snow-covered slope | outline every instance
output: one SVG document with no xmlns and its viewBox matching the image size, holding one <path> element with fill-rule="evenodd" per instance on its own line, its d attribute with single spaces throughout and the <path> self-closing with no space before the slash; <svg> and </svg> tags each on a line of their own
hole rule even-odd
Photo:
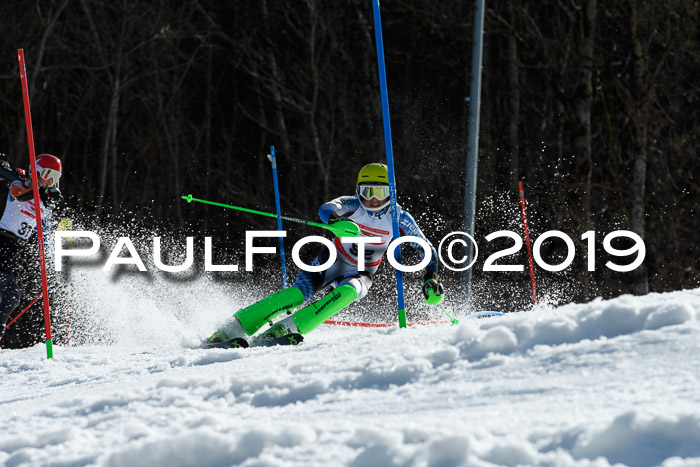
<svg viewBox="0 0 700 467">
<path fill-rule="evenodd" d="M 300 346 L 235 350 L 203 350 L 194 348 L 195 339 L 138 343 L 56 347 L 54 360 L 46 361 L 44 345 L 25 350 L 0 350 L 0 464 L 11 465 L 314 465 L 393 466 L 520 465 L 700 465 L 700 289 L 640 297 L 624 296 L 616 299 L 477 320 L 462 319 L 460 324 L 400 329 L 365 329 L 322 326 Z"/>
</svg>

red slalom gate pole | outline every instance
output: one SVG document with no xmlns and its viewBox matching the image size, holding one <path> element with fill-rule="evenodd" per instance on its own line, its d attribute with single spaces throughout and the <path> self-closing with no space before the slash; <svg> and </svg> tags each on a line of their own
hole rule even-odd
<svg viewBox="0 0 700 467">
<path fill-rule="evenodd" d="M 67 321 L 66 342 L 66 346 L 69 346 L 70 333 L 71 315 L 71 306 L 72 302 L 70 301 L 69 300 L 68 305 Z"/>
<path fill-rule="evenodd" d="M 352 327 L 375 328 L 385 328 L 395 326 L 396 324 L 395 322 L 391 323 L 387 322 L 374 323 L 368 322 L 341 321 L 337 320 L 328 320 L 323 323 L 329 325 Z M 450 323 L 450 321 L 444 320 L 432 320 L 428 321 L 406 322 L 407 326 L 425 325 L 429 325 Z"/>
<path fill-rule="evenodd" d="M 26 126 L 30 159 L 30 170 L 33 188 L 35 216 L 38 240 L 40 268 L 41 272 L 46 339 L 47 359 L 53 358 L 50 312 L 49 306 L 48 289 L 43 233 L 43 229 L 41 217 L 41 202 L 39 192 L 38 177 L 36 169 L 36 162 L 30 106 L 25 62 L 23 49 L 18 49 L 18 57 L 25 115 Z"/>
<path fill-rule="evenodd" d="M 535 276 L 534 278 L 533 260 L 531 252 L 529 233 L 526 212 L 524 193 L 522 182 L 518 182 L 519 191 L 521 208 L 524 226 L 525 237 L 528 256 L 529 271 L 531 280 L 533 303 L 536 304 L 537 302 L 536 295 Z"/>
</svg>

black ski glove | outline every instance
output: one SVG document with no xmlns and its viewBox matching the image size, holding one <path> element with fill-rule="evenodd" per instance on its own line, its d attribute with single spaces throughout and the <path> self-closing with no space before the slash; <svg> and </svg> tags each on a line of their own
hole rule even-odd
<svg viewBox="0 0 700 467">
<path fill-rule="evenodd" d="M 59 203 L 63 198 L 61 193 L 59 189 L 55 187 L 42 187 L 39 191 L 41 199 L 44 205 L 48 207 L 52 207 Z"/>
<path fill-rule="evenodd" d="M 442 285 L 438 283 L 437 277 L 437 273 L 432 272 L 430 273 L 426 273 L 424 277 L 424 283 L 422 289 L 423 294 L 426 301 L 429 297 L 429 290 L 432 289 L 436 296 L 441 296 L 444 292 Z"/>
</svg>

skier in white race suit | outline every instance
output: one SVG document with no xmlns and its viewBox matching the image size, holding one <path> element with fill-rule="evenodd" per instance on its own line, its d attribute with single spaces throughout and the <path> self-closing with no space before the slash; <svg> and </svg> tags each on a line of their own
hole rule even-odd
<svg viewBox="0 0 700 467">
<path fill-rule="evenodd" d="M 282 313 L 292 312 L 298 307 L 311 300 L 315 294 L 329 286 L 333 287 L 332 292 L 317 301 L 298 310 L 275 324 L 262 334 L 261 338 L 279 338 L 288 334 L 306 334 L 356 300 L 362 299 L 367 293 L 372 284 L 372 280 L 393 237 L 387 166 L 379 163 L 372 163 L 363 167 L 358 174 L 356 194 L 352 196 L 342 196 L 322 205 L 318 215 L 325 224 L 349 219 L 359 227 L 361 237 L 377 237 L 379 243 L 364 244 L 364 271 L 360 270 L 358 263 L 359 243 L 344 243 L 336 236 L 333 241 L 337 254 L 335 262 L 327 270 L 320 272 L 301 271 L 292 286 L 277 292 L 239 311 L 219 330 L 206 340 L 210 344 L 230 342 L 232 347 L 246 347 L 248 339 Z M 430 250 L 431 258 L 424 270 L 423 293 L 427 301 L 429 295 L 440 297 L 444 289 L 438 282 L 438 257 L 434 248 L 424 235 L 410 214 L 397 205 L 399 214 L 399 225 L 402 236 L 414 236 L 423 240 Z M 312 267 L 325 264 L 331 254 L 325 246 L 312 263 Z M 419 253 L 422 261 L 426 253 L 417 242 L 407 242 Z"/>
</svg>

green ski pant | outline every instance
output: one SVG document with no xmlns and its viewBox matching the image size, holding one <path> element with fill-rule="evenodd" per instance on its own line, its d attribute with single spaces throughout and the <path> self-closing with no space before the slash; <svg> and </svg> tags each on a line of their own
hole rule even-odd
<svg viewBox="0 0 700 467">
<path fill-rule="evenodd" d="M 328 319 L 346 307 L 358 297 L 358 293 L 354 287 L 346 284 L 336 288 L 329 294 L 322 299 L 297 311 L 292 317 L 301 334 L 305 334 L 312 331 Z"/>
<path fill-rule="evenodd" d="M 245 332 L 249 335 L 253 335 L 266 323 L 272 320 L 283 312 L 294 310 L 304 302 L 304 296 L 301 290 L 296 287 L 289 287 L 273 294 L 249 306 L 238 311 L 235 315 L 239 320 Z"/>
<path fill-rule="evenodd" d="M 239 320 L 245 332 L 249 335 L 253 335 L 266 323 L 272 320 L 283 312 L 292 311 L 303 303 L 304 297 L 300 289 L 293 287 L 289 287 L 273 294 L 246 308 L 239 310 L 235 315 Z M 305 334 L 313 330 L 354 301 L 358 296 L 356 289 L 350 285 L 342 285 L 320 300 L 295 312 L 292 318 L 300 333 Z"/>
</svg>

